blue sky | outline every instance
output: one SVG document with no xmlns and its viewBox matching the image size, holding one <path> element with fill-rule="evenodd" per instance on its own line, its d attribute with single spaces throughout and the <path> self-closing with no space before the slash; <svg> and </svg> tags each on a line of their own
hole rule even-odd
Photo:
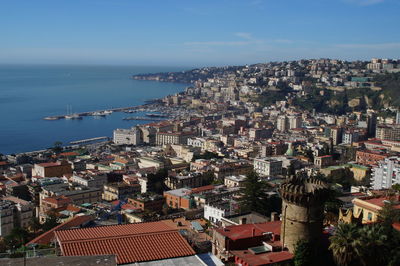
<svg viewBox="0 0 400 266">
<path fill-rule="evenodd" d="M 326 57 L 351 60 L 358 59 L 369 59 L 373 57 L 392 58 L 400 58 L 400 0 L 394 0 L 200 0 L 57 0 L 0 0 L 0 63 L 113 64 L 136 65 L 167 65 L 196 66 L 238 64 Z"/>
</svg>

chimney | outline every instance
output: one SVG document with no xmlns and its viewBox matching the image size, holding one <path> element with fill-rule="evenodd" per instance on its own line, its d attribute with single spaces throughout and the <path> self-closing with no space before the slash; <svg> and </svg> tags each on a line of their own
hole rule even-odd
<svg viewBox="0 0 400 266">
<path fill-rule="evenodd" d="M 279 216 L 277 212 L 271 212 L 271 222 L 275 221 L 279 221 Z"/>
<path fill-rule="evenodd" d="M 247 220 L 247 218 L 241 218 L 240 224 L 246 224 Z"/>
<path fill-rule="evenodd" d="M 252 231 L 252 237 L 256 236 L 255 235 L 255 228 L 253 226 Z"/>
</svg>

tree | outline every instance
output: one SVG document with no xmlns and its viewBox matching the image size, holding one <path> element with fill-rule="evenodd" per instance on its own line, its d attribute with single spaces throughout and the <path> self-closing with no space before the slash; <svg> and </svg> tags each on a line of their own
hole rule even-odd
<svg viewBox="0 0 400 266">
<path fill-rule="evenodd" d="M 147 176 L 150 190 L 158 194 L 161 194 L 167 189 L 165 184 L 164 183 L 165 180 L 168 175 L 168 170 L 164 168 L 160 168 L 155 174 L 148 174 Z"/>
<path fill-rule="evenodd" d="M 359 256 L 361 253 L 360 249 L 360 245 L 358 241 L 360 235 L 357 226 L 353 224 L 346 224 L 342 223 L 338 225 L 335 235 L 330 237 L 331 243 L 329 249 L 333 252 L 333 256 L 336 263 L 341 266 L 345 266 L 360 265 L 360 261 Z"/>
<path fill-rule="evenodd" d="M 42 225 L 40 223 L 38 218 L 34 217 L 33 216 L 29 223 L 29 229 L 34 232 L 35 235 L 41 228 L 42 230 Z"/>
<path fill-rule="evenodd" d="M 214 171 L 208 171 L 202 174 L 202 184 L 203 186 L 212 184 L 214 180 L 215 176 L 213 172 Z"/>
<path fill-rule="evenodd" d="M 12 250 L 13 250 L 21 246 L 26 243 L 29 237 L 30 236 L 28 231 L 20 227 L 15 227 L 11 230 L 10 234 L 5 237 L 5 242 L 8 248 Z"/>
<path fill-rule="evenodd" d="M 53 145 L 52 150 L 56 153 L 60 153 L 62 150 L 62 142 L 60 141 L 55 141 Z"/>
<path fill-rule="evenodd" d="M 293 261 L 295 266 L 318 266 L 323 265 L 325 266 L 334 265 L 331 254 L 325 245 L 315 241 L 303 240 L 299 240 L 296 245 L 294 255 Z"/>
<path fill-rule="evenodd" d="M 274 211 L 273 206 L 277 204 L 272 204 L 272 199 L 269 199 L 266 193 L 267 184 L 259 179 L 259 176 L 253 171 L 247 175 L 245 180 L 243 188 L 241 188 L 240 193 L 241 193 L 241 197 L 239 202 L 241 211 L 254 211 L 265 215 L 269 215 L 271 211 Z"/>
<path fill-rule="evenodd" d="M 312 259 L 313 255 L 312 248 L 309 242 L 304 240 L 299 240 L 296 245 L 294 257 L 293 261 L 295 266 L 305 266 L 312 265 Z"/>
<path fill-rule="evenodd" d="M 47 213 L 47 217 L 45 221 L 42 226 L 42 228 L 45 232 L 48 231 L 53 228 L 60 224 L 58 221 L 58 219 L 56 213 L 52 210 L 51 210 Z"/>
<path fill-rule="evenodd" d="M 390 202 L 385 203 L 381 210 L 378 213 L 378 221 L 387 229 L 388 229 L 392 228 L 392 224 L 400 221 L 400 214 L 399 210 L 395 209 L 394 206 L 393 202 L 390 201 Z"/>
<path fill-rule="evenodd" d="M 388 236 L 385 234 L 384 227 L 380 225 L 374 225 L 370 226 L 366 226 L 362 227 L 359 231 L 359 238 L 356 242 L 360 247 L 358 248 L 359 256 L 361 263 L 366 266 L 375 266 L 386 265 L 388 256 L 390 251 L 387 244 Z"/>
</svg>

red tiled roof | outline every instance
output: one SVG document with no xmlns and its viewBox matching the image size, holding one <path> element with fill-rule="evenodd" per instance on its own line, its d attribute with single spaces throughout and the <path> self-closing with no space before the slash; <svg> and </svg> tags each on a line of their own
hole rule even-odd
<svg viewBox="0 0 400 266">
<path fill-rule="evenodd" d="M 206 185 L 208 186 L 204 186 L 196 188 L 191 189 L 191 193 L 197 193 L 205 191 L 214 189 L 215 186 L 213 185 Z"/>
<path fill-rule="evenodd" d="M 241 259 L 249 265 L 253 266 L 264 265 L 274 264 L 277 263 L 290 260 L 293 258 L 293 254 L 287 251 L 271 252 L 259 254 L 254 254 L 247 250 L 234 250 L 236 251 L 231 251 L 232 254 Z"/>
<path fill-rule="evenodd" d="M 55 236 L 54 232 L 57 230 L 66 229 L 79 226 L 93 219 L 92 217 L 87 215 L 82 215 L 84 216 L 76 216 L 74 217 L 70 220 L 63 223 L 40 235 L 32 240 L 25 245 L 27 245 L 35 243 L 40 244 L 47 245 L 51 243 Z"/>
<path fill-rule="evenodd" d="M 63 195 L 59 196 L 51 197 L 48 197 L 43 199 L 42 201 L 48 202 L 53 204 L 68 203 L 72 201 L 70 198 Z"/>
<path fill-rule="evenodd" d="M 398 222 L 392 224 L 393 228 L 397 230 L 398 231 L 400 231 L 400 223 Z"/>
<path fill-rule="evenodd" d="M 366 208 L 372 208 L 364 203 L 368 203 L 374 205 L 376 210 L 378 210 L 384 206 L 385 205 L 385 201 L 394 201 L 393 204 L 394 202 L 393 208 L 398 209 L 400 209 L 400 204 L 395 202 L 399 199 L 390 197 L 382 196 L 384 197 L 363 198 L 354 199 L 353 202 L 354 204 L 356 200 L 357 201 L 356 205 L 361 205 Z"/>
<path fill-rule="evenodd" d="M 253 232 L 255 236 L 259 236 L 263 235 L 263 233 L 267 232 L 271 232 L 275 234 L 279 235 L 281 230 L 281 221 L 274 221 L 272 222 L 261 223 L 253 224 L 246 224 L 230 226 L 222 228 L 215 229 L 217 232 L 233 240 L 244 239 L 253 237 Z"/>
<path fill-rule="evenodd" d="M 162 222 L 151 222 L 147 223 L 129 224 L 123 225 L 107 226 L 69 230 L 57 231 L 56 236 L 64 256 L 77 256 L 98 255 L 115 254 L 117 257 L 117 263 L 121 264 L 170 258 L 194 255 L 194 251 L 178 231 L 173 229 Z"/>
<path fill-rule="evenodd" d="M 59 232 L 58 238 L 62 241 L 87 240 L 91 240 L 100 238 L 117 237 L 130 235 L 134 235 L 151 233 L 158 232 L 169 231 L 174 230 L 168 226 L 161 222 L 149 222 L 147 223 L 142 223 L 121 225 L 103 226 L 97 227 L 87 228 L 76 230 L 71 230 Z"/>
<path fill-rule="evenodd" d="M 38 164 L 39 166 L 46 167 L 58 166 L 61 164 L 57 162 L 50 162 L 48 163 L 42 163 Z"/>
</svg>

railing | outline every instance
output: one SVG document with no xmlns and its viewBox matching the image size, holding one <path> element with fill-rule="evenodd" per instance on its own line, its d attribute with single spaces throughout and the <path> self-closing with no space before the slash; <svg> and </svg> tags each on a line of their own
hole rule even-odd
<svg viewBox="0 0 400 266">
<path fill-rule="evenodd" d="M 52 257 L 57 256 L 59 255 L 56 248 L 53 248 L 49 249 L 40 249 L 21 251 L 17 251 L 5 253 L 0 253 L 0 259 L 3 258 L 21 258 L 46 257 Z"/>
</svg>

